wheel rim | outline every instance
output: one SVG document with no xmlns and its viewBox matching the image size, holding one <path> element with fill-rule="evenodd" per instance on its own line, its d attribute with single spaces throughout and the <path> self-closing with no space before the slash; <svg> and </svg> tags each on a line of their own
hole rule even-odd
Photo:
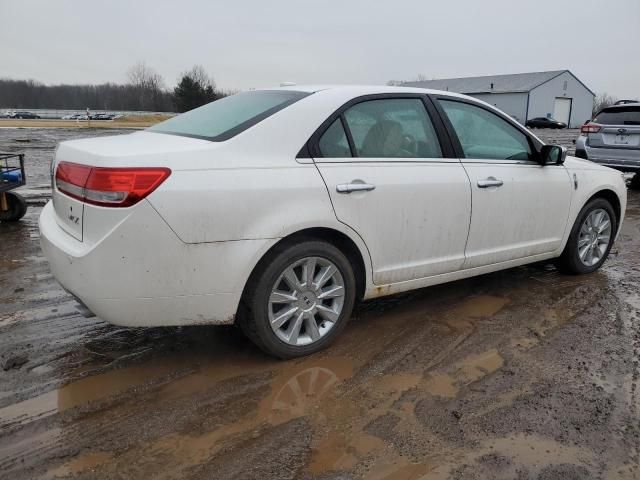
<svg viewBox="0 0 640 480">
<path fill-rule="evenodd" d="M 308 345 L 317 342 L 331 331 L 336 324 L 342 312 L 345 296 L 345 286 L 343 277 L 336 265 L 328 259 L 320 257 L 307 257 L 293 263 L 284 269 L 272 287 L 268 304 L 268 311 L 271 328 L 281 341 L 294 346 Z"/>
<path fill-rule="evenodd" d="M 610 243 L 612 230 L 611 219 L 606 210 L 602 209 L 596 209 L 588 214 L 581 227 L 578 242 L 578 254 L 582 263 L 587 266 L 592 266 L 597 264 L 604 256 Z"/>
</svg>

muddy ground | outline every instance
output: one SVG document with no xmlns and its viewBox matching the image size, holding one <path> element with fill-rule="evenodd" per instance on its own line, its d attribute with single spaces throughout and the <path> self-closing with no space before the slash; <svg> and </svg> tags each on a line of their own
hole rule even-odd
<svg viewBox="0 0 640 480">
<path fill-rule="evenodd" d="M 125 329 L 76 314 L 74 302 L 51 277 L 38 245 L 37 218 L 40 208 L 36 199 L 22 223 L 0 227 L 0 478 L 96 478 L 335 479 L 406 480 L 429 479 L 640 479 L 640 193 L 631 191 L 623 231 L 602 271 L 582 277 L 562 276 L 549 265 L 519 268 L 365 303 L 358 308 L 342 336 L 328 351 L 296 361 L 275 361 L 254 348 L 233 328 L 194 327 L 184 328 Z"/>
</svg>

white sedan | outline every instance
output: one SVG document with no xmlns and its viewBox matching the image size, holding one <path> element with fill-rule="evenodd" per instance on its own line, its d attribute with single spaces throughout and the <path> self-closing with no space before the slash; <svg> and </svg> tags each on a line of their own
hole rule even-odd
<svg viewBox="0 0 640 480">
<path fill-rule="evenodd" d="M 564 272 L 589 273 L 602 266 L 620 229 L 626 206 L 626 187 L 619 172 L 566 155 L 565 148 L 545 144 L 504 113 L 476 99 L 453 93 L 401 87 L 293 87 L 251 91 L 227 97 L 133 134 L 62 142 L 55 155 L 53 200 L 42 211 L 40 222 L 42 248 L 58 281 L 96 315 L 117 325 L 142 326 L 239 323 L 245 333 L 264 350 L 283 359 L 308 354 L 327 346 L 345 326 L 355 302 L 553 258 Z"/>
</svg>

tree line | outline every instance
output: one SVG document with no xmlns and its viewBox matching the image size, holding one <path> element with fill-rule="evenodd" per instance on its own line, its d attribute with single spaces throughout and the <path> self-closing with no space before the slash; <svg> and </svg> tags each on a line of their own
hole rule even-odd
<svg viewBox="0 0 640 480">
<path fill-rule="evenodd" d="M 87 108 L 96 110 L 131 111 L 152 111 L 183 112 L 197 107 L 232 93 L 218 89 L 213 79 L 200 64 L 182 73 L 177 85 L 172 89 L 166 88 L 163 78 L 153 69 L 142 61 L 127 70 L 127 83 L 121 84 L 111 83 L 82 85 L 74 84 L 46 85 L 35 80 L 19 80 L 0 77 L 0 109 L 50 109 L 83 110 Z"/>
</svg>

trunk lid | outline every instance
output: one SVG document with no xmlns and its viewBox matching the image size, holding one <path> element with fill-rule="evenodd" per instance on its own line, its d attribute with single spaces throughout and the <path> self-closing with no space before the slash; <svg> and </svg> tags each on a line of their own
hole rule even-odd
<svg viewBox="0 0 640 480">
<path fill-rule="evenodd" d="M 147 132 L 137 132 L 132 134 L 67 141 L 59 145 L 52 163 L 52 199 L 58 225 L 78 241 L 92 243 L 97 242 L 115 226 L 126 218 L 136 206 L 114 207 L 88 203 L 80 199 L 87 190 L 75 185 L 83 181 L 60 183 L 62 178 L 55 178 L 61 163 L 94 168 L 103 169 L 147 169 L 161 167 L 170 167 L 173 156 L 179 152 L 200 150 L 211 147 L 211 142 L 199 139 Z"/>
<path fill-rule="evenodd" d="M 84 207 L 84 203 L 68 196 L 62 193 L 56 188 L 54 178 L 52 192 L 52 200 L 57 222 L 61 228 L 79 241 L 83 241 L 83 229 Z"/>
<path fill-rule="evenodd" d="M 609 107 L 604 109 L 593 118 L 593 123 L 601 125 L 599 132 L 588 134 L 588 146 L 595 148 L 640 149 L 640 104 L 636 105 L 625 105 Z"/>
</svg>

